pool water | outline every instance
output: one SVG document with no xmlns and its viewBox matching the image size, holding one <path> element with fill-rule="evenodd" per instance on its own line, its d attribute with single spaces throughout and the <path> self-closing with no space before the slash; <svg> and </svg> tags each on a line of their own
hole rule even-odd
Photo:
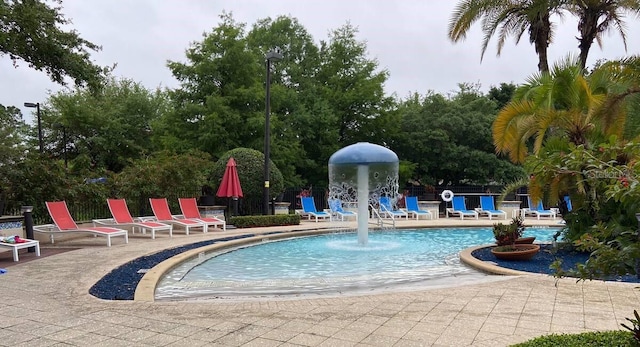
<svg viewBox="0 0 640 347">
<path fill-rule="evenodd" d="M 156 290 L 156 300 L 242 296 L 284 295 L 318 293 L 338 293 L 346 291 L 358 291 L 412 284 L 444 278 L 484 275 L 460 263 L 458 253 L 465 248 L 495 242 L 490 228 L 435 228 L 411 230 L 370 232 L 367 246 L 358 245 L 356 233 L 336 233 L 268 242 L 207 254 L 202 253 L 197 257 L 176 267 L 161 280 Z M 530 228 L 526 229 L 524 236 L 536 236 L 536 242 L 550 242 L 557 229 L 553 228 Z"/>
</svg>

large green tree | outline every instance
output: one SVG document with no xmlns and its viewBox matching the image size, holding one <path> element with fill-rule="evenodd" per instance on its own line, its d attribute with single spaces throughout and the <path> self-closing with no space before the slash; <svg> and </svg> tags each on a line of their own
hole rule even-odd
<svg viewBox="0 0 640 347">
<path fill-rule="evenodd" d="M 271 64 L 270 104 L 271 158 L 284 174 L 287 186 L 299 186 L 307 183 L 326 184 L 328 157 L 342 146 L 373 138 L 383 141 L 384 124 L 394 105 L 393 99 L 385 96 L 383 86 L 388 74 L 385 70 L 378 70 L 377 62 L 366 56 L 366 45 L 356 38 L 357 30 L 350 25 L 346 25 L 332 32 L 328 41 L 322 41 L 319 49 L 305 28 L 294 18 L 286 16 L 258 20 L 247 33 L 244 24 L 236 22 L 231 15 L 225 13 L 216 27 L 188 49 L 186 63 L 170 62 L 169 67 L 182 85 L 170 94 L 176 110 L 163 119 L 161 140 L 162 146 L 180 151 L 189 148 L 198 148 L 218 158 L 226 151 L 239 146 L 263 151 L 265 120 L 265 54 L 278 46 L 284 58 Z"/>
<path fill-rule="evenodd" d="M 462 84 L 456 94 L 447 97 L 433 92 L 422 97 L 417 94 L 402 102 L 399 112 L 401 116 L 401 129 L 393 136 L 392 147 L 399 157 L 416 165 L 412 179 L 424 185 L 453 184 L 503 184 L 522 177 L 524 173 L 522 169 L 495 155 L 491 141 L 491 125 L 498 110 L 495 102 L 480 93 L 476 87 L 470 85 Z"/>
<path fill-rule="evenodd" d="M 65 84 L 65 77 L 70 77 L 78 86 L 87 85 L 95 90 L 101 83 L 102 77 L 105 69 L 93 63 L 90 59 L 90 51 L 98 51 L 101 47 L 80 37 L 77 32 L 68 28 L 70 21 L 62 13 L 61 0 L 56 0 L 47 2 L 38 0 L 0 0 L 0 56 L 8 55 L 16 67 L 21 60 L 25 62 L 32 68 L 43 71 L 56 83 Z"/>
<path fill-rule="evenodd" d="M 171 98 L 174 104 L 174 111 L 164 120 L 163 139 L 163 146 L 181 151 L 194 148 L 207 152 L 216 158 L 229 149 L 247 145 L 246 141 L 254 141 L 251 147 L 257 147 L 263 134 L 262 113 L 258 111 L 264 109 L 264 93 L 259 78 L 263 72 L 260 66 L 261 59 L 247 47 L 245 36 L 245 24 L 237 23 L 230 14 L 222 14 L 220 23 L 209 33 L 205 33 L 202 41 L 193 43 L 186 53 L 187 62 L 169 62 L 168 66 L 172 73 L 180 82 L 180 88 L 171 91 Z"/>
<path fill-rule="evenodd" d="M 58 92 L 49 98 L 42 111 L 42 126 L 46 145 L 44 150 L 55 158 L 61 158 L 66 155 L 72 163 L 72 169 L 79 171 L 83 169 L 102 169 L 119 172 L 133 159 L 137 159 L 156 151 L 152 139 L 157 136 L 154 132 L 154 125 L 160 117 L 168 111 L 169 104 L 165 92 L 158 90 L 148 90 L 139 83 L 126 79 L 118 80 L 111 78 L 99 92 L 92 92 L 86 88 L 80 88 Z"/>
<path fill-rule="evenodd" d="M 264 63 L 264 53 L 278 48 L 283 54 L 283 60 L 271 63 L 271 119 L 271 158 L 280 170 L 285 173 L 287 185 L 291 187 L 301 186 L 308 180 L 315 180 L 316 176 L 309 176 L 320 172 L 315 151 L 316 146 L 326 147 L 335 142 L 335 132 L 332 128 L 332 115 L 327 112 L 326 101 L 318 96 L 318 84 L 316 80 L 317 68 L 320 63 L 319 50 L 310 34 L 296 19 L 289 16 L 280 16 L 274 19 L 268 18 L 256 21 L 247 36 L 247 41 L 250 48 L 261 58 L 260 62 Z M 264 68 L 260 80 L 262 90 L 266 77 Z M 318 126 L 327 130 L 320 132 L 316 131 Z M 264 106 L 260 112 L 265 113 Z"/>
</svg>

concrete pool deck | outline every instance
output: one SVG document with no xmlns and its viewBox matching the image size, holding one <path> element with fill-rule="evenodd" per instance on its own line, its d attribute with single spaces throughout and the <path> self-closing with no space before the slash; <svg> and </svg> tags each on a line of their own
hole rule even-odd
<svg viewBox="0 0 640 347">
<path fill-rule="evenodd" d="M 154 240 L 139 234 L 130 235 L 129 245 L 115 239 L 111 248 L 106 247 L 103 239 L 88 237 L 56 243 L 56 247 L 73 247 L 78 249 L 11 266 L 0 278 L 0 292 L 3 300 L 0 306 L 0 346 L 332 346 L 504 346 L 551 333 L 569 333 L 599 330 L 617 330 L 640 304 L 638 284 L 595 281 L 576 283 L 575 279 L 555 279 L 545 275 L 496 276 L 496 281 L 438 287 L 430 289 L 361 295 L 323 296 L 279 299 L 172 302 L 107 301 L 88 295 L 89 288 L 111 270 L 133 259 L 168 248 L 223 236 L 284 230 L 306 230 L 349 225 L 355 227 L 355 223 L 303 222 L 300 226 L 230 230 L 226 232 L 193 233 L 187 236 L 177 231 L 172 238 L 161 234 Z M 491 226 L 496 220 L 465 220 L 441 218 L 437 220 L 405 221 L 398 223 L 398 227 L 464 226 Z M 557 225 L 557 221 L 527 219 L 527 225 Z"/>
</svg>

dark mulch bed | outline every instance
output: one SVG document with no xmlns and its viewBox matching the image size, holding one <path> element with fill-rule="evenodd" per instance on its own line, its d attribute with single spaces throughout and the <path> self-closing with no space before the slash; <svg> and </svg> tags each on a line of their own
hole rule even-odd
<svg viewBox="0 0 640 347">
<path fill-rule="evenodd" d="M 531 260 L 523 261 L 509 261 L 497 259 L 490 251 L 491 247 L 482 248 L 472 252 L 472 256 L 480 260 L 492 262 L 496 263 L 498 266 L 515 270 L 536 273 L 553 275 L 555 271 L 549 267 L 557 259 L 562 259 L 562 270 L 568 270 L 575 269 L 577 263 L 584 263 L 588 258 L 588 253 L 580 252 L 564 249 L 559 249 L 554 255 L 551 244 L 542 244 L 540 251 Z M 640 279 L 635 275 L 629 275 L 625 276 L 619 276 L 607 279 L 608 280 L 624 282 L 640 283 Z"/>
</svg>

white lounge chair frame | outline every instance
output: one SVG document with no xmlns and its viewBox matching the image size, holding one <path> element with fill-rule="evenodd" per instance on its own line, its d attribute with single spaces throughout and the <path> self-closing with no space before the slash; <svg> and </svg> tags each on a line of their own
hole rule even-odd
<svg viewBox="0 0 640 347">
<path fill-rule="evenodd" d="M 48 234 L 52 245 L 54 242 L 54 236 L 58 234 L 66 234 L 89 233 L 95 236 L 93 237 L 102 236 L 107 238 L 107 246 L 111 248 L 111 237 L 124 236 L 125 240 L 125 243 L 128 243 L 128 231 L 123 229 L 108 227 L 78 227 L 74 220 L 71 217 L 65 201 L 58 201 L 56 202 L 46 202 L 47 207 L 51 216 L 55 224 L 49 224 L 34 226 L 34 232 Z M 67 227 L 63 228 L 58 227 L 59 221 L 57 221 L 58 215 L 54 215 L 51 211 L 52 208 L 57 207 L 61 208 L 63 204 L 67 214 L 69 215 L 64 217 L 70 219 L 66 222 L 72 224 L 75 228 Z"/>
<path fill-rule="evenodd" d="M 131 216 L 125 201 L 124 199 L 106 199 L 113 218 L 99 219 L 95 219 L 92 221 L 95 226 L 101 225 L 106 226 L 114 226 L 131 227 L 132 234 L 138 229 L 145 235 L 147 230 L 151 233 L 152 239 L 155 239 L 156 232 L 168 231 L 170 237 L 172 237 L 173 226 L 170 224 L 166 224 L 153 220 L 153 217 L 139 217 L 135 218 Z M 114 213 L 114 209 L 117 208 L 120 203 L 124 204 L 125 211 L 127 215 L 129 222 L 118 222 L 115 217 L 117 213 Z"/>
</svg>

